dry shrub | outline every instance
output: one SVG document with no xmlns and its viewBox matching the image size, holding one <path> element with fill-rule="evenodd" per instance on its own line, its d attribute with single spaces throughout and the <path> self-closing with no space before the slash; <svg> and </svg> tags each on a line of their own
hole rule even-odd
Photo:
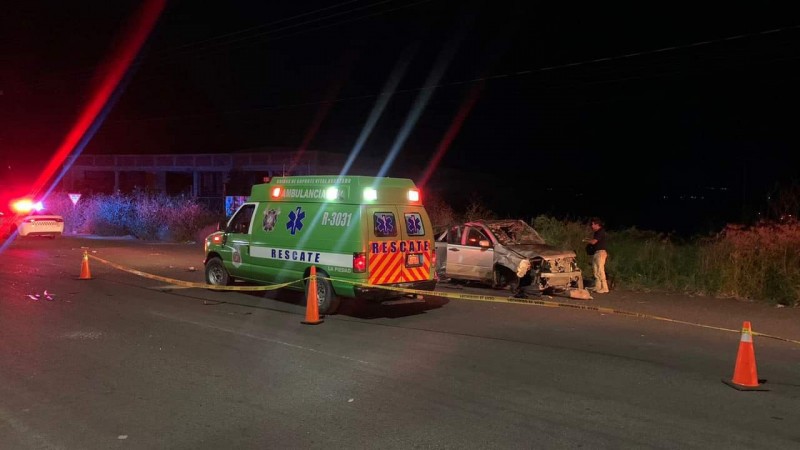
<svg viewBox="0 0 800 450">
<path fill-rule="evenodd" d="M 717 237 L 706 242 L 703 249 L 701 260 L 702 271 L 717 281 L 718 294 L 737 298 L 762 299 L 786 305 L 796 305 L 800 294 L 800 223 L 793 221 L 785 223 L 771 223 L 763 222 L 751 227 L 729 225 Z"/>
</svg>

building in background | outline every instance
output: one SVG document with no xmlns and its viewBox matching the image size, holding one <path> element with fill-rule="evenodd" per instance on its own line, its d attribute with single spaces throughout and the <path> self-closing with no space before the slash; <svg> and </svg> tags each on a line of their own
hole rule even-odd
<svg viewBox="0 0 800 450">
<path fill-rule="evenodd" d="M 232 153 L 192 154 L 95 155 L 85 154 L 78 157 L 60 181 L 59 190 L 87 195 L 97 194 L 128 193 L 138 190 L 171 195 L 185 195 L 196 199 L 213 210 L 222 211 L 234 204 L 244 196 L 249 196 L 251 185 L 263 182 L 265 177 L 289 175 L 339 174 L 347 159 L 347 154 L 318 151 L 307 151 L 299 152 L 286 149 L 261 148 Z M 351 167 L 347 174 L 375 176 L 380 167 L 382 159 L 359 157 L 358 162 Z"/>
</svg>

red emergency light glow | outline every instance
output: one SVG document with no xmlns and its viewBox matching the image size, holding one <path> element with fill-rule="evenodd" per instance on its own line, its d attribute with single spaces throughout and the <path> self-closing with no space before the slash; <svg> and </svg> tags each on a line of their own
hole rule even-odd
<svg viewBox="0 0 800 450">
<path fill-rule="evenodd" d="M 362 273 L 366 271 L 366 253 L 362 252 L 353 254 L 353 271 L 357 273 Z"/>
<path fill-rule="evenodd" d="M 141 6 L 129 29 L 129 33 L 117 53 L 110 58 L 109 68 L 103 75 L 100 84 L 91 95 L 88 103 L 80 114 L 76 122 L 67 134 L 32 186 L 31 192 L 38 194 L 43 190 L 45 185 L 62 165 L 72 151 L 76 149 L 79 143 L 87 134 L 93 123 L 99 116 L 135 59 L 165 7 L 167 0 L 149 0 Z"/>
<path fill-rule="evenodd" d="M 407 196 L 409 201 L 413 203 L 417 203 L 420 202 L 420 198 L 421 198 L 419 190 L 413 189 L 409 190 Z"/>
<path fill-rule="evenodd" d="M 273 198 L 280 198 L 283 192 L 283 191 L 282 187 L 276 187 L 272 188 L 271 194 Z"/>
</svg>

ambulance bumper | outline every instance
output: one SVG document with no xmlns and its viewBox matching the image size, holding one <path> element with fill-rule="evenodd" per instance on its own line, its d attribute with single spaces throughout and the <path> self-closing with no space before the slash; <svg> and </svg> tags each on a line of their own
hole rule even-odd
<svg viewBox="0 0 800 450">
<path fill-rule="evenodd" d="M 393 298 L 401 297 L 405 295 L 412 295 L 418 293 L 410 293 L 367 286 L 354 286 L 354 293 L 356 298 L 372 301 L 380 301 Z M 389 287 L 415 290 L 430 291 L 434 291 L 436 286 L 436 280 L 423 280 L 425 281 L 408 282 L 383 285 Z"/>
</svg>

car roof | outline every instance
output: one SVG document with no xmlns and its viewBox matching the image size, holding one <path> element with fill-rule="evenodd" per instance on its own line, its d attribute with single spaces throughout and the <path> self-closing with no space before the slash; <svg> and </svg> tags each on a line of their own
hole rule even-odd
<svg viewBox="0 0 800 450">
<path fill-rule="evenodd" d="M 513 224 L 521 222 L 527 223 L 520 219 L 490 219 L 486 220 L 478 219 L 476 220 L 472 220 L 467 222 L 467 224 L 472 223 L 480 223 L 488 225 L 496 225 L 509 224 Z"/>
</svg>

